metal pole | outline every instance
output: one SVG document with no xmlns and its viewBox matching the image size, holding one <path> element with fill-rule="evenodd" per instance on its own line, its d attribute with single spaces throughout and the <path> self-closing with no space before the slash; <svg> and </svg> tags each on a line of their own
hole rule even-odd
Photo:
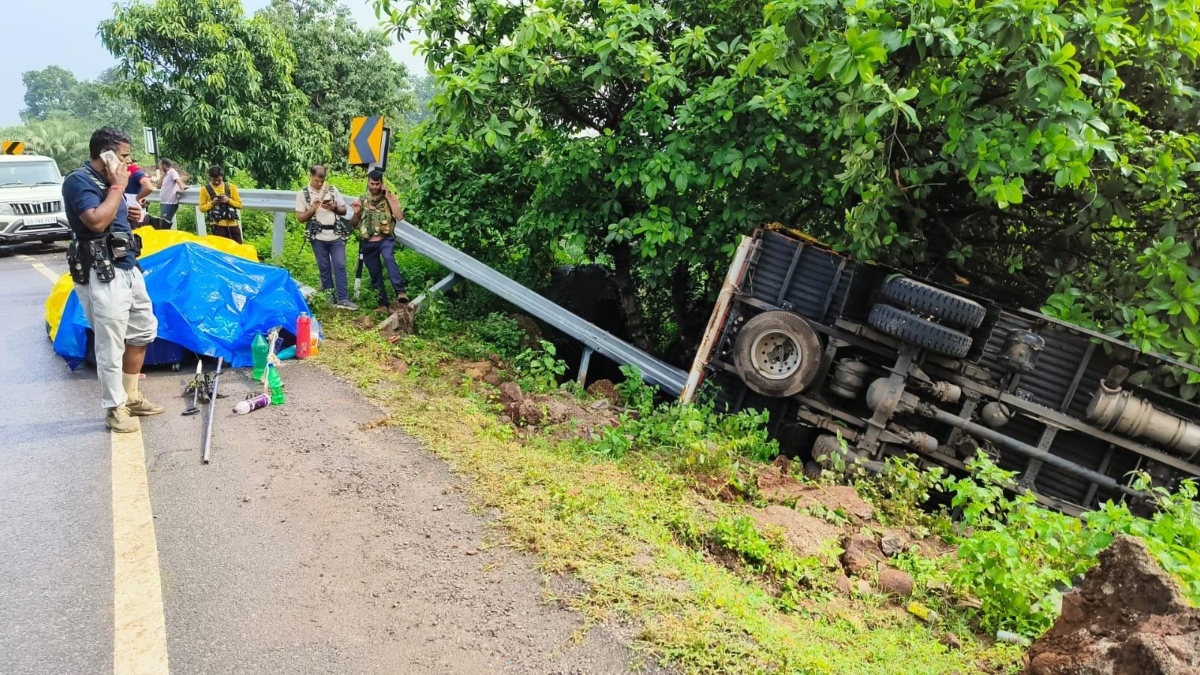
<svg viewBox="0 0 1200 675">
<path fill-rule="evenodd" d="M 586 386 L 586 379 L 589 366 L 593 351 L 590 347 L 585 347 L 582 355 L 577 378 L 577 382 L 582 386 Z"/>
<path fill-rule="evenodd" d="M 272 241 L 272 255 L 273 259 L 278 260 L 282 258 L 284 250 L 286 221 L 286 213 L 277 211 L 274 215 L 274 223 Z"/>
<path fill-rule="evenodd" d="M 198 236 L 206 236 L 207 234 L 206 226 L 203 215 L 198 204 L 195 207 L 195 218 L 196 232 Z"/>
<path fill-rule="evenodd" d="M 217 400 L 218 385 L 223 363 L 223 357 L 219 357 L 216 368 L 212 390 L 210 394 L 209 408 L 205 428 L 202 450 L 202 463 L 207 464 L 210 462 L 211 441 L 212 429 L 215 408 Z"/>
<path fill-rule="evenodd" d="M 1112 478 L 1081 466 L 1064 458 L 1039 449 L 993 430 L 931 406 L 921 406 L 917 412 L 936 421 L 961 429 L 969 434 L 1037 460 L 1066 472 L 1076 475 L 1108 489 L 1118 491 L 1134 498 L 1145 499 L 1148 495 L 1124 485 Z"/>
</svg>

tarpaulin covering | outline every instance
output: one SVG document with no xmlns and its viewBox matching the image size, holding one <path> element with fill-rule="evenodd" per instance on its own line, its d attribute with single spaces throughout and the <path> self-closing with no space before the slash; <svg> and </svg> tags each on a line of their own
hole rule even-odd
<svg viewBox="0 0 1200 675">
<path fill-rule="evenodd" d="M 252 366 L 251 343 L 256 334 L 280 326 L 287 330 L 294 329 L 299 314 L 309 309 L 297 284 L 285 269 L 252 261 L 193 242 L 169 246 L 139 259 L 158 322 L 158 337 L 197 353 L 212 357 L 222 356 L 231 367 Z M 54 341 L 54 350 L 76 369 L 86 358 L 88 322 L 74 291 L 68 297 Z"/>
<path fill-rule="evenodd" d="M 227 238 L 210 235 L 201 237 L 191 233 L 175 230 L 159 230 L 149 227 L 142 227 L 135 230 L 142 240 L 142 259 L 171 246 L 183 243 L 196 243 L 228 253 L 252 261 L 258 261 L 257 251 L 253 246 L 246 244 L 239 244 Z M 59 279 L 52 290 L 45 304 L 45 316 L 48 334 L 51 340 L 55 339 L 60 321 L 68 298 L 75 287 L 69 274 L 64 274 Z"/>
</svg>

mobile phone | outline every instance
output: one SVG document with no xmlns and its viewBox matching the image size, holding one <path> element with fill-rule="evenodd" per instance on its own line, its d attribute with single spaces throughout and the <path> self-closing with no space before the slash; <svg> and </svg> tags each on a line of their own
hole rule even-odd
<svg viewBox="0 0 1200 675">
<path fill-rule="evenodd" d="M 105 164 L 110 174 L 114 174 L 120 169 L 120 161 L 116 154 L 111 150 L 106 150 L 101 153 L 100 157 Z"/>
</svg>

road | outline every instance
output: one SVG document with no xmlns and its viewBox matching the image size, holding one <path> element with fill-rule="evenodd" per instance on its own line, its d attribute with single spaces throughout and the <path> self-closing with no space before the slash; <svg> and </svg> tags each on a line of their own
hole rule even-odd
<svg viewBox="0 0 1200 675">
<path fill-rule="evenodd" d="M 624 631 L 606 626 L 590 628 L 581 644 L 572 640 L 583 622 L 563 607 L 544 602 L 545 582 L 530 559 L 504 546 L 503 535 L 471 509 L 465 483 L 412 439 L 393 429 L 373 429 L 368 423 L 383 413 L 316 363 L 288 363 L 282 368 L 288 403 L 240 417 L 231 413 L 232 404 L 252 387 L 247 373 L 233 370 L 222 377 L 221 388 L 231 396 L 216 409 L 211 465 L 199 463 L 200 417 L 181 417 L 180 373 L 152 369 L 141 387 L 168 412 L 143 421 L 142 434 L 119 436 L 105 431 L 92 369 L 70 372 L 46 340 L 43 304 L 54 277 L 66 270 L 61 247 L 0 252 L 0 302 L 5 319 L 0 335 L 0 625 L 0 674 L 101 673 L 621 673 L 641 667 Z"/>
</svg>

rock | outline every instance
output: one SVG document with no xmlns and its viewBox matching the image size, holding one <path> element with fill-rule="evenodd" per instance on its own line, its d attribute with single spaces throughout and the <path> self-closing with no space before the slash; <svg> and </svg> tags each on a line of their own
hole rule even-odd
<svg viewBox="0 0 1200 675">
<path fill-rule="evenodd" d="M 839 510 L 860 521 L 870 521 L 873 517 L 873 508 L 857 494 L 853 487 L 836 485 L 827 487 L 810 489 L 806 488 L 796 501 L 796 509 L 801 510 L 816 505 L 835 511 Z"/>
<path fill-rule="evenodd" d="M 464 553 L 468 556 L 474 556 L 478 554 L 478 551 L 474 549 L 469 549 Z"/>
<path fill-rule="evenodd" d="M 888 568 L 882 571 L 879 576 L 879 585 L 881 590 L 886 594 L 900 597 L 901 598 L 908 598 L 912 596 L 915 586 L 915 582 L 911 575 L 902 571 Z"/>
<path fill-rule="evenodd" d="M 519 344 L 520 348 L 534 348 L 538 347 L 540 342 L 543 338 L 542 332 L 536 321 L 532 318 L 523 314 L 510 314 L 509 317 L 517 324 L 518 328 L 522 331 L 523 335 Z"/>
<path fill-rule="evenodd" d="M 798 555 L 802 557 L 819 556 L 830 548 L 830 544 L 837 541 L 840 532 L 837 527 L 823 520 L 802 514 L 785 506 L 773 505 L 763 509 L 755 510 L 751 515 L 761 528 L 774 527 L 782 528 L 790 548 Z"/>
<path fill-rule="evenodd" d="M 884 555 L 888 557 L 895 557 L 907 549 L 909 545 L 908 539 L 896 531 L 890 531 L 884 533 L 881 539 L 881 548 Z"/>
<path fill-rule="evenodd" d="M 501 403 L 508 405 L 514 403 L 519 403 L 523 398 L 523 394 L 519 385 L 514 382 L 507 382 L 500 385 L 500 389 Z"/>
<path fill-rule="evenodd" d="M 391 365 L 392 370 L 394 371 L 402 377 L 406 375 L 409 371 L 409 366 L 404 359 L 397 358 L 392 360 Z"/>
<path fill-rule="evenodd" d="M 591 396 L 604 399 L 614 406 L 619 406 L 621 402 L 620 397 L 613 382 L 609 380 L 603 379 L 594 382 L 586 388 L 587 393 Z"/>
<path fill-rule="evenodd" d="M 841 557 L 842 564 L 849 575 L 859 575 L 874 571 L 878 563 L 884 560 L 882 552 L 874 539 L 861 534 L 854 534 L 843 545 L 844 552 Z"/>
<path fill-rule="evenodd" d="M 864 579 L 858 579 L 855 583 L 855 589 L 858 594 L 865 595 L 873 595 L 874 590 L 869 582 Z"/>
<path fill-rule="evenodd" d="M 961 640 L 958 636 L 952 633 L 945 633 L 939 638 L 939 642 L 950 649 L 955 650 L 961 650 L 963 647 Z"/>
<path fill-rule="evenodd" d="M 484 382 L 493 386 L 499 386 L 501 381 L 494 365 L 487 361 L 481 361 L 467 364 L 464 368 L 464 374 L 476 381 Z"/>
<path fill-rule="evenodd" d="M 545 404 L 546 415 L 545 416 L 546 421 L 551 424 L 561 424 L 571 419 L 574 415 L 574 411 L 571 406 L 561 401 L 552 400 Z"/>
<path fill-rule="evenodd" d="M 546 416 L 544 407 L 536 401 L 528 398 L 513 406 L 510 416 L 515 423 L 523 423 L 530 426 L 539 426 L 545 421 Z"/>
<path fill-rule="evenodd" d="M 756 479 L 757 485 L 762 496 L 769 501 L 780 503 L 796 500 L 810 490 L 794 478 L 780 472 L 775 466 L 760 471 Z"/>
<path fill-rule="evenodd" d="M 781 454 L 774 459 L 771 463 L 771 465 L 778 469 L 782 473 L 786 475 L 790 473 L 791 461 L 787 456 Z"/>
<path fill-rule="evenodd" d="M 845 574 L 839 573 L 834 576 L 834 585 L 836 590 L 841 593 L 849 596 L 853 591 L 853 587 L 849 578 Z"/>
<path fill-rule="evenodd" d="M 1200 675 L 1200 610 L 1190 607 L 1178 585 L 1159 565 L 1139 539 L 1121 535 L 1100 556 L 1100 564 L 1087 572 L 1080 587 L 1063 597 L 1063 611 L 1051 629 L 1034 643 L 1028 653 L 1027 675 L 1082 675 L 1096 673 L 1116 675 Z"/>
</svg>

